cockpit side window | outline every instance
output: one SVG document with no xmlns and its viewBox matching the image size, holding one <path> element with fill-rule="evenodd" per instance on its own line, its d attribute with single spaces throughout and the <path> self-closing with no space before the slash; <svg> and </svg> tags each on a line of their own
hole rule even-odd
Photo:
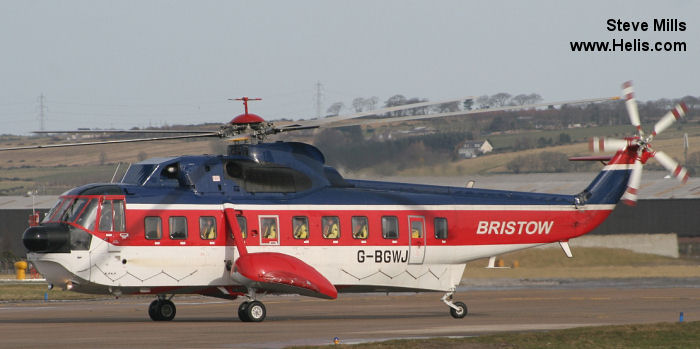
<svg viewBox="0 0 700 349">
<path fill-rule="evenodd" d="M 98 200 L 96 199 L 91 199 L 84 209 L 79 215 L 75 221 L 76 224 L 81 226 L 89 230 L 93 230 L 95 227 L 96 218 L 97 214 Z"/>
<path fill-rule="evenodd" d="M 120 199 L 115 199 L 113 200 L 103 200 L 101 207 L 99 225 L 99 231 L 125 231 L 124 206 L 124 201 Z"/>
</svg>

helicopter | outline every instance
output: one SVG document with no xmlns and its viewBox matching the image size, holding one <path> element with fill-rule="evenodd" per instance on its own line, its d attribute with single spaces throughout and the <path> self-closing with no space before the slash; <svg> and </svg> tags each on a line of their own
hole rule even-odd
<svg viewBox="0 0 700 349">
<path fill-rule="evenodd" d="M 688 110 L 681 104 L 661 119 L 650 136 L 643 134 L 631 85 L 625 85 L 626 107 L 636 135 L 622 139 L 599 138 L 590 142 L 595 151 L 614 151 L 614 155 L 579 158 L 575 160 L 602 160 L 606 165 L 587 187 L 577 194 L 549 194 L 347 179 L 326 163 L 323 153 L 312 145 L 299 142 L 265 142 L 266 137 L 280 133 L 328 126 L 383 122 L 387 119 L 369 120 L 363 117 L 434 103 L 428 102 L 358 114 L 305 121 L 279 127 L 248 111 L 248 102 L 257 99 L 242 97 L 246 112 L 213 131 L 170 131 L 160 137 L 27 146 L 1 149 L 14 150 L 205 137 L 214 137 L 235 140 L 224 155 L 186 155 L 148 159 L 131 165 L 120 182 L 88 184 L 66 191 L 38 225 L 27 228 L 22 237 L 28 259 L 46 279 L 50 286 L 91 294 L 155 296 L 147 311 L 153 321 L 170 321 L 176 316 L 175 295 L 196 294 L 230 300 L 242 298 L 237 315 L 242 322 L 262 322 L 268 314 L 261 295 L 292 294 L 335 300 L 339 293 L 364 292 L 445 292 L 441 299 L 454 319 L 464 318 L 469 311 L 465 303 L 453 299 L 467 262 L 545 244 L 559 243 L 567 256 L 573 256 L 567 241 L 595 229 L 611 212 L 619 200 L 634 204 L 644 163 L 655 157 L 681 181 L 687 180 L 687 171 L 664 153 L 651 148 L 651 140 Z M 479 113 L 484 110 L 390 118 L 390 122 Z M 489 111 L 552 106 L 552 102 L 526 106 L 494 108 Z M 618 99 L 614 97 L 569 101 L 562 104 L 588 103 Z M 108 131 L 118 133 L 155 133 L 151 130 Z M 51 133 L 76 131 L 45 131 Z"/>
</svg>

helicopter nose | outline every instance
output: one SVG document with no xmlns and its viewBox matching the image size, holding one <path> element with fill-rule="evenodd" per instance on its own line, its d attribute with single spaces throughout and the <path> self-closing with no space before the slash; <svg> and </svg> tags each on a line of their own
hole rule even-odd
<svg viewBox="0 0 700 349">
<path fill-rule="evenodd" d="M 70 235 L 69 231 L 65 225 L 41 225 L 28 228 L 23 234 L 22 239 L 24 246 L 31 252 L 41 252 L 45 253 L 52 252 L 62 252 L 66 253 L 70 252 Z"/>
</svg>

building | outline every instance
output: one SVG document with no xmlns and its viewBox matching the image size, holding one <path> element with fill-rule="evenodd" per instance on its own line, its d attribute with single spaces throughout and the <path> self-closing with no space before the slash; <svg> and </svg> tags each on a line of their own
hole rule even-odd
<svg viewBox="0 0 700 349">
<path fill-rule="evenodd" d="M 463 158 L 475 158 L 479 156 L 493 151 L 493 147 L 491 143 L 487 140 L 481 141 L 466 141 L 462 143 L 458 146 L 458 155 Z"/>
</svg>

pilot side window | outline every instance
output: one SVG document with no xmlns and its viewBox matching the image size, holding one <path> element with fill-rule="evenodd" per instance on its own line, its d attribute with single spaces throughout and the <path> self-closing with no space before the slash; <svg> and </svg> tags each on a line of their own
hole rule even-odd
<svg viewBox="0 0 700 349">
<path fill-rule="evenodd" d="M 352 234 L 353 238 L 358 239 L 367 239 L 369 234 L 368 222 L 368 218 L 364 216 L 356 216 L 351 218 L 352 224 Z"/>
<path fill-rule="evenodd" d="M 212 240 L 216 238 L 217 234 L 217 227 L 215 217 L 209 216 L 204 216 L 199 218 L 200 230 L 200 235 L 201 239 L 208 240 Z"/>
<path fill-rule="evenodd" d="M 438 217 L 434 219 L 435 237 L 436 239 L 440 239 L 444 240 L 448 238 L 448 233 L 447 218 Z"/>
<path fill-rule="evenodd" d="M 178 216 L 169 217 L 169 234 L 171 239 L 187 239 L 187 221 L 186 217 Z"/>
<path fill-rule="evenodd" d="M 157 240 L 162 238 L 162 219 L 159 217 L 145 217 L 144 222 L 144 226 L 145 238 L 151 240 Z"/>
<path fill-rule="evenodd" d="M 323 234 L 322 234 L 325 239 L 338 239 L 340 236 L 340 231 L 339 218 L 336 216 L 323 216 L 322 219 L 322 229 Z"/>
<path fill-rule="evenodd" d="M 116 231 L 118 232 L 125 231 L 124 204 L 124 200 L 103 200 L 101 207 L 99 225 L 99 231 Z"/>
<path fill-rule="evenodd" d="M 398 218 L 395 216 L 383 216 L 382 219 L 382 234 L 383 238 L 388 239 L 398 239 L 399 235 L 398 228 Z"/>
<path fill-rule="evenodd" d="M 302 216 L 296 216 L 292 218 L 293 234 L 294 239 L 300 239 L 304 240 L 309 238 L 309 226 L 308 217 Z"/>
</svg>

